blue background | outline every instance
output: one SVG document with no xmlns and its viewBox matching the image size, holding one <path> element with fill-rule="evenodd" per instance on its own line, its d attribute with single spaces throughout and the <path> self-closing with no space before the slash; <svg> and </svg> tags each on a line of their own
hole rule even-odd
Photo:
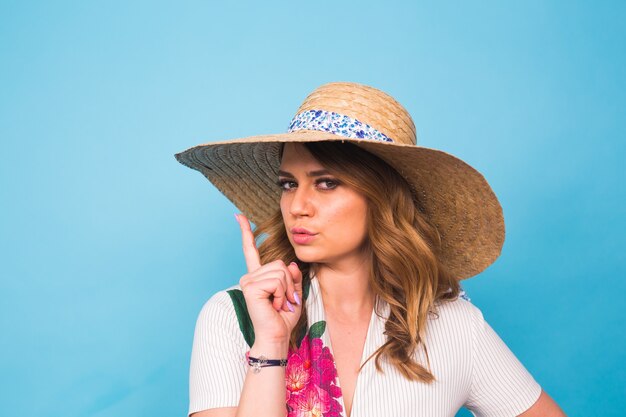
<svg viewBox="0 0 626 417">
<path fill-rule="evenodd" d="M 90 416 L 184 416 L 187 410 L 188 368 L 195 321 L 203 303 L 216 291 L 236 283 L 245 270 L 234 214 L 237 210 L 198 173 L 176 163 L 173 154 L 202 142 L 284 131 L 300 103 L 313 88 L 330 81 L 354 81 L 378 87 L 398 99 L 413 114 L 421 145 L 445 150 L 467 161 L 485 175 L 503 204 L 508 234 L 501 258 L 481 275 L 463 283 L 468 295 L 535 378 L 570 416 L 622 416 L 626 405 L 624 283 L 625 173 L 625 2 L 592 1 L 370 2 L 233 2 L 228 5 L 205 2 L 36 2 L 0 1 L 0 300 L 0 411 L 1 415 Z"/>
</svg>

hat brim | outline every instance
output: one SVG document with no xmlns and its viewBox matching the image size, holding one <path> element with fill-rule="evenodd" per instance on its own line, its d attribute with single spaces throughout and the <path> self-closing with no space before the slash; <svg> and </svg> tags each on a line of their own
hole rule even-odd
<svg viewBox="0 0 626 417">
<path fill-rule="evenodd" d="M 413 145 L 349 138 L 325 132 L 304 130 L 289 133 L 262 135 L 198 145 L 176 154 L 176 159 L 182 164 L 199 171 L 225 195 L 244 214 L 256 225 L 271 216 L 279 207 L 280 191 L 276 184 L 280 162 L 279 150 L 282 143 L 291 142 L 341 141 L 353 143 L 386 161 L 400 173 L 415 189 L 420 207 L 432 223 L 437 227 L 442 239 L 441 261 L 456 278 L 463 279 L 476 275 L 494 262 L 500 254 L 503 245 L 505 233 L 502 209 L 490 186 L 480 173 L 462 160 L 442 151 Z"/>
</svg>

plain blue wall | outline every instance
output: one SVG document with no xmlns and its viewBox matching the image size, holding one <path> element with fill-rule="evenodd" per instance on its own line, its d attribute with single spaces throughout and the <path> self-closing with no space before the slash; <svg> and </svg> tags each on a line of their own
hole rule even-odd
<svg viewBox="0 0 626 417">
<path fill-rule="evenodd" d="M 413 114 L 421 145 L 445 150 L 469 162 L 485 175 L 503 204 L 508 234 L 501 258 L 483 274 L 463 283 L 473 301 L 537 380 L 570 416 L 622 416 L 626 407 L 624 283 L 625 181 L 625 3 L 580 1 L 382 2 L 257 2 L 216 5 L 206 2 L 34 2 L 0 1 L 0 275 L 0 411 L 1 415 L 92 416 L 185 416 L 187 409 L 188 369 L 195 320 L 203 303 L 216 291 L 236 283 L 244 271 L 234 207 L 199 174 L 175 162 L 174 153 L 203 142 L 264 133 L 283 132 L 300 103 L 313 88 L 328 81 L 356 81 L 377 87 L 395 96 Z"/>
</svg>

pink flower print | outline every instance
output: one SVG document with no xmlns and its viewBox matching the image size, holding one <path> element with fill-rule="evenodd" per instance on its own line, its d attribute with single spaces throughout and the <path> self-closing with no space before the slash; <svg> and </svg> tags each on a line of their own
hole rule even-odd
<svg viewBox="0 0 626 417">
<path fill-rule="evenodd" d="M 289 350 L 286 372 L 286 398 L 288 417 L 339 417 L 342 411 L 342 407 L 338 400 L 341 396 L 341 390 L 337 383 L 337 373 L 332 354 L 329 348 L 323 345 L 321 337 L 325 328 L 325 321 L 320 321 L 311 326 L 307 335 L 303 339 L 299 347 L 296 351 Z"/>
<path fill-rule="evenodd" d="M 311 356 L 313 360 L 317 360 L 322 354 L 323 348 L 323 342 L 321 338 L 314 338 L 311 342 L 311 346 L 310 350 Z"/>
<path fill-rule="evenodd" d="M 310 375 L 310 361 L 307 359 L 302 359 L 300 355 L 294 354 L 288 357 L 288 362 L 286 370 L 286 378 L 287 390 L 289 394 L 293 393 L 297 393 L 306 388 L 309 383 Z"/>
<path fill-rule="evenodd" d="M 330 410 L 330 402 L 328 399 L 328 395 L 323 389 L 309 389 L 301 395 L 295 397 L 290 406 L 293 411 L 287 415 L 290 417 L 322 417 L 327 415 Z"/>
</svg>

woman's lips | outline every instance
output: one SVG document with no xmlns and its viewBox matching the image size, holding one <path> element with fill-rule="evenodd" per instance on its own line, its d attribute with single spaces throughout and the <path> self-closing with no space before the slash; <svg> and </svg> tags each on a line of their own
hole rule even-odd
<svg viewBox="0 0 626 417">
<path fill-rule="evenodd" d="M 306 244 L 311 242 L 316 236 L 316 234 L 298 233 L 292 233 L 293 239 L 296 244 Z"/>
</svg>

